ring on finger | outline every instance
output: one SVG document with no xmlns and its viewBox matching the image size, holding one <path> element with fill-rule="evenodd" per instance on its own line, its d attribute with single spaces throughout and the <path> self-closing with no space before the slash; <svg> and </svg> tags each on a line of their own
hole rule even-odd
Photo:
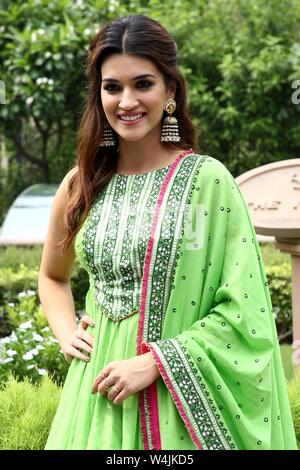
<svg viewBox="0 0 300 470">
<path fill-rule="evenodd" d="M 106 390 L 110 388 L 111 387 L 111 383 L 110 385 L 108 381 L 106 378 L 104 382 L 105 384 Z"/>
</svg>

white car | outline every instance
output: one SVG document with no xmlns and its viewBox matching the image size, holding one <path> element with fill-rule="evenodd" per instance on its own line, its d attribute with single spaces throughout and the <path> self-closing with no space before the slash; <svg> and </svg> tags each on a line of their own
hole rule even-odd
<svg viewBox="0 0 300 470">
<path fill-rule="evenodd" d="M 54 196 L 57 190 L 59 185 L 41 184 L 35 184 L 22 191 L 10 207 L 0 230 L 0 245 L 31 245 L 44 243 L 48 227 L 50 212 Z"/>
</svg>

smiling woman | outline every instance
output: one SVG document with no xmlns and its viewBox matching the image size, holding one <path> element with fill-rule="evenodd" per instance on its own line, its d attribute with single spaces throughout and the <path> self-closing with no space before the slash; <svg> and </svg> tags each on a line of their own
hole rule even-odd
<svg viewBox="0 0 300 470">
<path fill-rule="evenodd" d="M 151 60 L 134 54 L 114 53 L 105 58 L 102 63 L 101 72 L 102 77 L 101 98 L 102 106 L 109 124 L 118 135 L 118 164 L 117 172 L 126 171 L 127 173 L 148 171 L 157 168 L 169 161 L 174 161 L 179 152 L 168 153 L 160 140 L 161 130 L 161 122 L 165 103 L 169 100 L 174 100 L 175 92 L 174 85 L 168 88 L 163 74 Z M 146 72 L 139 74 L 140 70 Z"/>
<path fill-rule="evenodd" d="M 296 444 L 269 293 L 259 248 L 246 206 L 233 177 L 218 160 L 198 153 L 194 127 L 188 112 L 184 80 L 177 66 L 177 47 L 169 33 L 153 19 L 140 15 L 133 15 L 105 24 L 91 41 L 87 70 L 89 85 L 88 103 L 80 125 L 76 165 L 65 177 L 55 197 L 40 268 L 39 289 L 42 306 L 67 360 L 71 364 L 45 449 L 175 449 L 198 450 L 245 449 L 296 449 Z M 77 326 L 70 283 L 70 271 L 76 256 L 89 275 L 90 287 L 86 296 L 86 313 Z"/>
</svg>

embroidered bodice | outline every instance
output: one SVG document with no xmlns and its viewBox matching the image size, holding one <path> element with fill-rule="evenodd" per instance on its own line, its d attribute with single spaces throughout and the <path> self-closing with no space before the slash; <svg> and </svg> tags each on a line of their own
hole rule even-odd
<svg viewBox="0 0 300 470">
<path fill-rule="evenodd" d="M 139 311 L 141 286 L 145 254 L 153 217 L 154 209 L 162 183 L 171 165 L 146 173 L 125 175 L 115 173 L 104 191 L 94 200 L 87 218 L 79 233 L 82 238 L 82 245 L 80 249 L 77 235 L 76 248 L 79 261 L 89 272 L 95 291 L 97 303 L 105 314 L 114 321 L 119 321 Z"/>
<path fill-rule="evenodd" d="M 199 161 L 198 155 L 188 150 L 178 158 L 179 162 L 147 173 L 123 175 L 115 173 L 104 190 L 95 198 L 88 214 L 75 240 L 76 255 L 80 263 L 89 273 L 90 285 L 96 305 L 110 319 L 117 322 L 139 312 L 143 293 L 143 282 L 147 283 L 147 308 L 152 309 L 156 324 L 151 326 L 151 337 L 155 337 L 159 332 L 172 285 L 172 272 L 175 265 L 175 254 L 178 240 L 181 236 L 182 226 L 191 187 Z M 154 250 L 152 257 L 156 265 L 146 267 L 153 274 L 144 276 L 145 257 L 147 256 L 147 249 Z M 154 220 L 155 234 L 151 233 Z"/>
</svg>

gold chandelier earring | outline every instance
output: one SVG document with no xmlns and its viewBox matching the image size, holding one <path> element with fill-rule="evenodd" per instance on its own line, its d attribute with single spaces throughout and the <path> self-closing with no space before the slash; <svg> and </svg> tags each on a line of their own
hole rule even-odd
<svg viewBox="0 0 300 470">
<path fill-rule="evenodd" d="M 169 115 L 164 119 L 162 128 L 161 133 L 161 142 L 167 142 L 165 141 L 173 142 L 177 142 L 181 140 L 178 129 L 178 120 L 170 115 L 173 114 L 176 109 L 176 103 L 174 99 L 168 99 L 165 104 L 164 109 L 164 110 L 168 112 Z"/>
<path fill-rule="evenodd" d="M 107 147 L 116 145 L 116 143 L 113 132 L 111 126 L 107 123 L 105 123 L 104 126 L 103 136 L 100 142 L 100 147 Z"/>
</svg>

